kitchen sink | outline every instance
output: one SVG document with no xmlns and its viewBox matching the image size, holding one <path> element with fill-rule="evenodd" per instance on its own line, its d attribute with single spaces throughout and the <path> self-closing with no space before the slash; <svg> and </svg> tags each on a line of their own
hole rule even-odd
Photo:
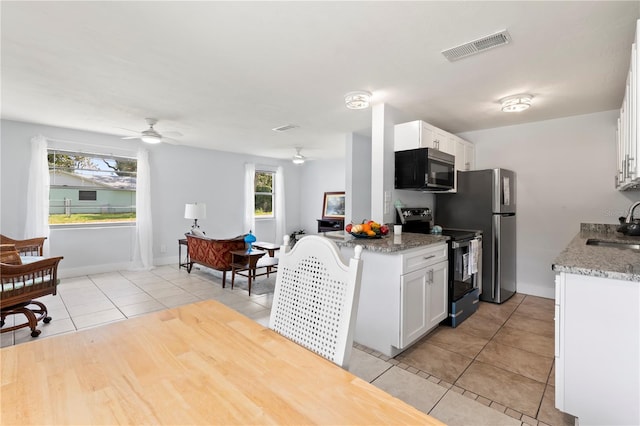
<svg viewBox="0 0 640 426">
<path fill-rule="evenodd" d="M 611 241 L 606 240 L 592 239 L 587 239 L 586 244 L 588 245 L 599 246 L 612 247 L 624 249 L 639 250 L 640 252 L 640 241 L 638 242 Z"/>
</svg>

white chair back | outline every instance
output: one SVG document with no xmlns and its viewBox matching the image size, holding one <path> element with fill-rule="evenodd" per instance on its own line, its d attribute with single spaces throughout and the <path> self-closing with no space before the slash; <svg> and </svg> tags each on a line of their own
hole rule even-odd
<svg viewBox="0 0 640 426">
<path fill-rule="evenodd" d="M 361 253 L 363 248 L 356 245 L 354 257 L 348 265 L 344 263 L 335 243 L 324 237 L 311 235 L 300 239 L 291 250 L 289 246 L 289 237 L 285 236 L 281 249 L 269 327 L 280 334 L 332 361 L 342 367 L 347 368 L 351 353 L 361 283 L 362 267 Z"/>
</svg>

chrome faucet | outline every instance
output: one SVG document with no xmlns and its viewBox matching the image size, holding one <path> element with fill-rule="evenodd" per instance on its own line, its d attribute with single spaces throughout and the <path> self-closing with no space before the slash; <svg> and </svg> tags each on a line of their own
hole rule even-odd
<svg viewBox="0 0 640 426">
<path fill-rule="evenodd" d="M 629 209 L 628 214 L 625 220 L 625 223 L 632 223 L 634 211 L 636 207 L 640 206 L 640 201 L 636 201 Z"/>
</svg>

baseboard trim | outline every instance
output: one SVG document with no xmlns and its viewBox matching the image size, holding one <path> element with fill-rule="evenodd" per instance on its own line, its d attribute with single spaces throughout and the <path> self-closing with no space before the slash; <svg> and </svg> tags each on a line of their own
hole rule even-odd
<svg viewBox="0 0 640 426">
<path fill-rule="evenodd" d="M 127 270 L 133 269 L 133 262 L 121 262 L 96 265 L 88 265 L 80 267 L 75 267 L 67 268 L 63 267 L 64 262 L 61 262 L 58 271 L 58 278 L 70 278 L 89 275 Z M 177 267 L 176 256 L 170 256 L 154 259 L 154 266 L 160 266 L 169 265 L 175 263 Z"/>
<path fill-rule="evenodd" d="M 518 282 L 517 287 L 517 293 L 528 295 L 535 296 L 552 299 L 555 299 L 555 289 L 552 283 L 552 286 L 545 286 L 526 283 Z"/>
</svg>

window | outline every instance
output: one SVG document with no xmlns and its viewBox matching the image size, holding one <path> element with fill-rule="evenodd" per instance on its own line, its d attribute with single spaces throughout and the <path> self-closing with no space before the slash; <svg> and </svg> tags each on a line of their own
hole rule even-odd
<svg viewBox="0 0 640 426">
<path fill-rule="evenodd" d="M 80 190 L 79 193 L 79 200 L 82 201 L 97 201 L 97 191 L 86 191 Z"/>
<path fill-rule="evenodd" d="M 85 224 L 111 222 L 136 222 L 136 183 L 137 163 L 135 159 L 96 154 L 79 153 L 59 150 L 48 150 L 48 159 L 50 180 L 49 221 L 50 225 L 67 224 Z"/>
<path fill-rule="evenodd" d="M 274 185 L 274 179 L 275 173 L 268 171 L 256 171 L 255 176 L 255 218 L 270 218 L 274 217 L 273 207 Z"/>
</svg>

